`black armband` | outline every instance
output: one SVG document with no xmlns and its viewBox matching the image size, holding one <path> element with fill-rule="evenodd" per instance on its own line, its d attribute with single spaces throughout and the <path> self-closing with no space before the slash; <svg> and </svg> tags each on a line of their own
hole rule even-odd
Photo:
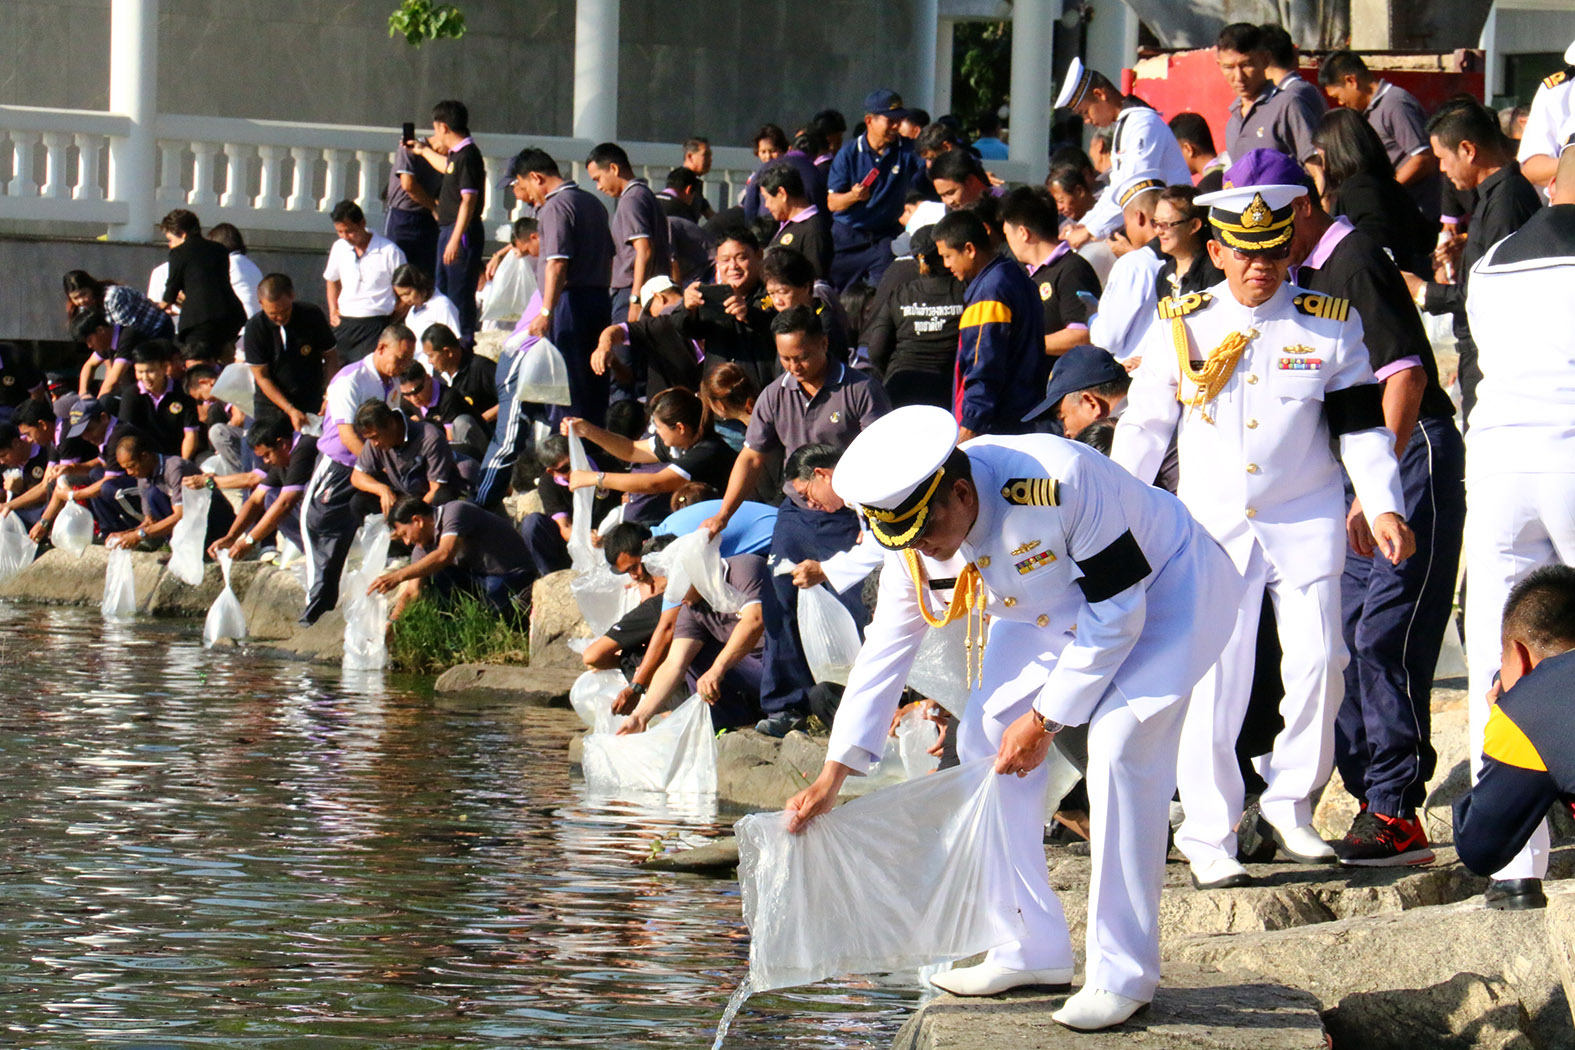
<svg viewBox="0 0 1575 1050">
<path fill-rule="evenodd" d="M 1325 414 L 1331 436 L 1337 438 L 1349 433 L 1384 427 L 1385 423 L 1383 412 L 1381 384 L 1375 382 L 1326 392 L 1324 402 Z"/>
<path fill-rule="evenodd" d="M 1091 604 L 1106 600 L 1140 582 L 1150 574 L 1151 568 L 1138 543 L 1129 529 L 1102 550 L 1086 559 L 1073 559 L 1084 575 L 1077 581 L 1084 593 L 1085 599 Z"/>
</svg>

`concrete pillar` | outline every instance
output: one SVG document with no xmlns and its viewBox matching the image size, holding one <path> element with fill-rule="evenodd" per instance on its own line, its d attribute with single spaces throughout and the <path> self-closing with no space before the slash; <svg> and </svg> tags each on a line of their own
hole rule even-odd
<svg viewBox="0 0 1575 1050">
<path fill-rule="evenodd" d="M 911 104 L 928 110 L 932 117 L 941 115 L 936 106 L 937 51 L 939 31 L 939 0 L 914 0 L 914 65 L 919 81 L 913 86 Z"/>
<path fill-rule="evenodd" d="M 1122 83 L 1122 70 L 1135 64 L 1139 18 L 1122 0 L 1098 0 L 1092 6 L 1086 29 L 1086 50 L 1083 57 L 1086 65 L 1101 72 L 1117 85 Z"/>
<path fill-rule="evenodd" d="M 952 88 L 955 20 L 943 17 L 938 19 L 935 32 L 936 39 L 934 59 L 932 115 L 937 117 L 950 112 L 952 108 Z"/>
<path fill-rule="evenodd" d="M 1053 73 L 1052 63 L 1046 59 L 1053 51 L 1052 30 L 1060 5 L 1049 0 L 1014 0 L 1013 13 L 1010 94 L 1010 128 L 1009 160 L 1028 164 L 1028 184 L 1040 184 L 1047 173 Z"/>
<path fill-rule="evenodd" d="M 1496 2 L 1490 10 L 1481 32 L 1478 45 L 1485 53 L 1483 88 L 1484 104 L 1491 106 L 1495 97 L 1503 90 L 1503 60 L 1497 40 L 1499 25 L 1499 6 Z"/>
<path fill-rule="evenodd" d="M 130 118 L 129 136 L 110 140 L 110 197 L 129 204 L 128 223 L 109 231 L 114 240 L 149 242 L 154 236 L 157 149 L 155 127 L 157 108 L 157 30 L 158 0 L 111 0 L 111 35 L 109 111 Z"/>
<path fill-rule="evenodd" d="M 575 45 L 573 115 L 572 133 L 574 137 L 589 140 L 595 143 L 618 140 L 618 79 L 620 27 L 620 0 L 575 0 Z"/>
</svg>

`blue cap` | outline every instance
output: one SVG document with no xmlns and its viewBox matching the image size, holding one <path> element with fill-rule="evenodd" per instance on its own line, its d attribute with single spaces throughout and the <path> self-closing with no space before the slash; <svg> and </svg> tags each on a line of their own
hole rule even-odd
<svg viewBox="0 0 1575 1050">
<path fill-rule="evenodd" d="M 1056 361 L 1046 391 L 1045 399 L 1023 416 L 1023 422 L 1030 422 L 1051 413 L 1066 395 L 1099 386 L 1126 377 L 1127 371 L 1108 350 L 1086 344 L 1071 348 Z"/>
<path fill-rule="evenodd" d="M 869 114 L 884 114 L 895 120 L 900 120 L 908 114 L 900 94 L 888 89 L 878 89 L 869 93 L 864 100 L 864 113 Z"/>
<path fill-rule="evenodd" d="M 90 397 L 78 400 L 70 409 L 67 417 L 68 427 L 66 434 L 68 438 L 80 436 L 97 418 L 107 414 L 107 410 L 99 399 Z"/>
</svg>

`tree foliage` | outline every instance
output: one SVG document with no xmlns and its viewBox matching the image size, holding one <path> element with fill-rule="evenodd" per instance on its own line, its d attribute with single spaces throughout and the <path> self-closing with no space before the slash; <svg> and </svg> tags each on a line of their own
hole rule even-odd
<svg viewBox="0 0 1575 1050">
<path fill-rule="evenodd" d="M 1009 98 L 1012 42 L 1012 23 L 1008 21 L 966 21 L 957 23 L 954 30 L 955 54 L 952 111 L 970 127 L 986 112 L 996 112 Z"/>
<path fill-rule="evenodd" d="M 465 35 L 466 24 L 463 12 L 452 4 L 433 4 L 431 0 L 405 0 L 389 17 L 389 33 L 390 37 L 403 36 L 409 45 L 416 47 L 429 40 L 458 39 Z"/>
</svg>

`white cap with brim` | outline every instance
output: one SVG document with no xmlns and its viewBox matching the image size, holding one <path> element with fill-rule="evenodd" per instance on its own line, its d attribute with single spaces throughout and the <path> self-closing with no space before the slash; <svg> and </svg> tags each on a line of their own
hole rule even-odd
<svg viewBox="0 0 1575 1050">
<path fill-rule="evenodd" d="M 643 309 L 649 307 L 651 300 L 657 295 L 667 291 L 674 291 L 677 287 L 669 276 L 659 275 L 646 280 L 639 291 L 639 302 Z"/>
<path fill-rule="evenodd" d="M 916 405 L 899 408 L 876 420 L 856 437 L 837 464 L 832 479 L 833 490 L 844 500 L 859 507 L 874 539 L 887 549 L 901 549 L 912 544 L 924 530 L 932 500 L 939 488 L 945 462 L 957 444 L 960 428 L 951 413 L 937 406 Z"/>
<path fill-rule="evenodd" d="M 1143 192 L 1152 189 L 1164 189 L 1167 184 L 1161 173 L 1154 171 L 1142 171 L 1130 175 L 1119 184 L 1106 191 L 1114 195 L 1114 200 L 1118 207 L 1123 209 Z"/>
<path fill-rule="evenodd" d="M 1293 202 L 1307 193 L 1305 186 L 1282 184 L 1266 184 L 1231 188 L 1198 196 L 1193 203 L 1209 208 L 1209 221 L 1220 241 L 1227 247 L 1245 252 L 1268 251 L 1288 242 L 1293 232 Z"/>
<path fill-rule="evenodd" d="M 1564 53 L 1564 58 L 1566 65 L 1575 66 L 1575 42 L 1572 42 Z"/>
<path fill-rule="evenodd" d="M 1090 72 L 1079 58 L 1074 57 L 1069 65 L 1060 89 L 1054 102 L 1053 108 L 1063 108 L 1080 104 L 1086 96 L 1091 78 Z"/>
</svg>

